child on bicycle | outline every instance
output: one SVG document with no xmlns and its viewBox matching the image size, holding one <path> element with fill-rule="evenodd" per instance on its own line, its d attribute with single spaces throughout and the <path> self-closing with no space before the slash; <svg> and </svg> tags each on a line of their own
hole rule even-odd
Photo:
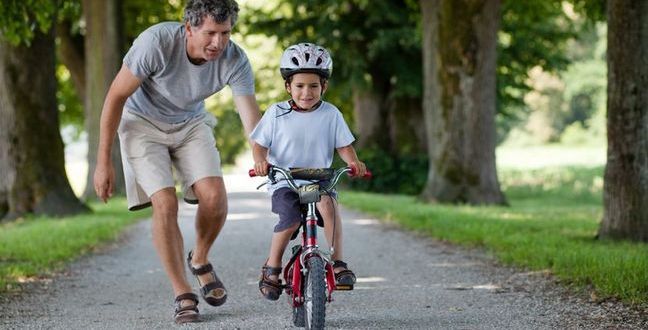
<svg viewBox="0 0 648 330">
<path fill-rule="evenodd" d="M 320 99 L 327 88 L 332 68 L 332 60 L 327 50 L 312 43 L 301 43 L 289 47 L 284 51 L 280 63 L 280 72 L 285 82 L 285 88 L 292 99 L 274 104 L 267 110 L 259 123 L 249 137 L 255 142 L 253 148 L 254 168 L 257 175 L 268 175 L 268 163 L 283 168 L 329 168 L 332 164 L 335 149 L 343 161 L 356 170 L 357 176 L 363 176 L 367 170 L 365 164 L 359 160 L 351 143 L 355 140 L 340 111 L 333 105 Z M 282 283 L 279 278 L 282 268 L 282 257 L 293 233 L 300 227 L 301 215 L 299 196 L 284 182 L 280 181 L 275 184 L 271 184 L 268 189 L 272 196 L 272 212 L 279 214 L 279 222 L 274 228 L 268 259 L 262 268 L 259 284 L 259 288 L 264 297 L 270 300 L 277 300 L 282 292 Z M 351 286 L 356 282 L 356 276 L 343 261 L 342 230 L 340 215 L 334 193 L 329 196 L 323 196 L 317 205 L 317 209 L 323 220 L 325 235 L 329 244 L 333 248 L 332 261 L 337 285 Z"/>
</svg>

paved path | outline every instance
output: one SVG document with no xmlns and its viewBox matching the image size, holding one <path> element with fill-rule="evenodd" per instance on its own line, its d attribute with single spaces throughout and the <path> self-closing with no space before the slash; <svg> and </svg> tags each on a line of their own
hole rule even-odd
<svg viewBox="0 0 648 330">
<path fill-rule="evenodd" d="M 570 327 L 595 328 L 617 327 L 602 305 L 576 303 L 571 299 L 564 299 L 541 274 L 527 274 L 496 266 L 486 257 L 477 252 L 465 251 L 394 229 L 364 215 L 343 210 L 347 260 L 360 278 L 353 292 L 336 292 L 334 302 L 327 307 L 327 326 L 332 329 L 549 329 Z M 69 270 L 49 283 L 35 285 L 27 294 L 0 303 L 0 329 L 155 329 L 178 328 L 172 321 L 172 293 L 151 243 L 149 219 L 132 227 L 121 241 L 96 254 L 82 259 L 70 266 Z M 253 191 L 258 182 L 241 175 L 227 176 L 230 208 L 228 220 L 210 255 L 211 260 L 229 291 L 228 302 L 220 308 L 214 308 L 201 302 L 200 306 L 204 322 L 183 326 L 194 329 L 271 329 L 292 328 L 290 308 L 284 295 L 277 303 L 262 299 L 257 288 L 259 269 L 265 258 L 275 217 L 269 211 L 269 201 L 265 193 Z M 193 206 L 182 205 L 180 221 L 186 248 L 193 245 Z"/>
</svg>

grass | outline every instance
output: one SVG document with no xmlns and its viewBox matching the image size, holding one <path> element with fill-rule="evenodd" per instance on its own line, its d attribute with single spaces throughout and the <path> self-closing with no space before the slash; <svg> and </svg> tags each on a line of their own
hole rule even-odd
<svg viewBox="0 0 648 330">
<path fill-rule="evenodd" d="M 347 206 L 362 210 L 380 218 L 395 222 L 407 229 L 424 233 L 432 237 L 464 246 L 484 248 L 506 264 L 533 270 L 549 270 L 563 282 L 577 289 L 592 289 L 600 299 L 616 298 L 633 305 L 648 305 L 648 244 L 643 243 L 604 241 L 595 239 L 602 213 L 602 179 L 603 167 L 559 167 L 530 170 L 510 169 L 501 170 L 499 174 L 501 183 L 511 207 L 434 205 L 423 203 L 411 196 L 347 192 L 340 195 L 341 201 Z"/>
<path fill-rule="evenodd" d="M 5 224 L 0 225 L 0 292 L 14 288 L 17 283 L 29 281 L 41 276 L 46 276 L 60 269 L 68 262 L 99 247 L 103 244 L 116 239 L 125 227 L 133 223 L 137 220 L 149 216 L 148 212 L 128 212 L 125 198 L 114 198 L 107 204 L 94 203 L 90 205 L 95 213 L 63 218 L 29 217 Z"/>
</svg>

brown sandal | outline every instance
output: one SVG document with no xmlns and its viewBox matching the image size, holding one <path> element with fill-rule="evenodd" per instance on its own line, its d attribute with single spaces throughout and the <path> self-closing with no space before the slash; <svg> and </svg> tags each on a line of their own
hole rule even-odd
<svg viewBox="0 0 648 330">
<path fill-rule="evenodd" d="M 180 295 L 176 297 L 174 302 L 175 306 L 174 317 L 175 323 L 180 324 L 199 321 L 199 311 L 197 307 L 199 301 L 197 295 L 193 293 L 186 293 Z M 182 307 L 182 300 L 193 300 L 194 304 Z"/>
<path fill-rule="evenodd" d="M 340 260 L 335 260 L 333 264 L 333 268 L 345 268 L 339 272 L 334 274 L 335 275 L 336 285 L 337 290 L 353 290 L 354 285 L 356 281 L 356 276 L 352 271 L 347 268 L 347 264 Z"/>
<path fill-rule="evenodd" d="M 262 270 L 259 282 L 259 289 L 263 296 L 267 299 L 275 301 L 278 300 L 284 288 L 280 279 L 276 280 L 276 281 L 269 278 L 269 276 L 276 275 L 281 275 L 282 267 L 271 267 L 266 264 L 262 268 Z"/>
<path fill-rule="evenodd" d="M 227 298 L 227 292 L 223 284 L 217 276 L 210 262 L 197 268 L 193 267 L 191 262 L 193 255 L 193 251 L 190 251 L 187 258 L 187 263 L 190 270 L 196 277 L 200 286 L 200 291 L 203 298 L 209 305 L 215 306 L 219 306 L 225 303 Z M 214 280 L 204 285 L 201 282 L 199 276 L 210 272 Z"/>
</svg>

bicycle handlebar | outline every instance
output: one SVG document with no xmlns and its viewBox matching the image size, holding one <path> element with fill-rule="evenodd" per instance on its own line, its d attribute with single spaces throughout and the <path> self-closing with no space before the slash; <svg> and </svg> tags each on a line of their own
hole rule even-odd
<svg viewBox="0 0 648 330">
<path fill-rule="evenodd" d="M 297 171 L 311 171 L 314 173 L 320 173 L 330 171 L 332 170 L 327 168 L 323 169 L 286 169 L 272 165 L 268 165 L 268 175 L 271 181 L 274 181 L 274 172 L 282 174 L 288 183 L 290 187 L 294 190 L 298 190 L 299 188 L 295 183 L 293 176 Z M 349 173 L 349 176 L 355 176 L 357 169 L 350 167 L 342 167 L 334 170 L 333 174 L 330 180 L 330 184 L 324 189 L 329 190 L 334 188 L 337 184 L 341 176 L 345 173 Z M 250 169 L 248 174 L 251 178 L 257 176 L 255 169 Z M 363 178 L 368 179 L 372 178 L 372 174 L 368 169 L 363 177 Z"/>
</svg>

